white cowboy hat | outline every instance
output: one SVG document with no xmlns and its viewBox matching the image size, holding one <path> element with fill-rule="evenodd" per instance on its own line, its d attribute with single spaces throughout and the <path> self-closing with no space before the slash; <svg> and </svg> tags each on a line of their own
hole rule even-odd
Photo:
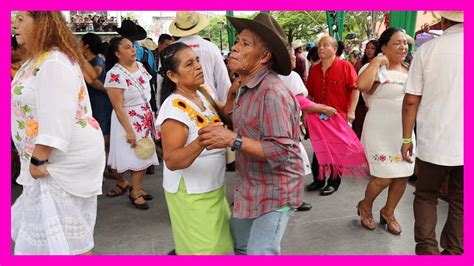
<svg viewBox="0 0 474 266">
<path fill-rule="evenodd" d="M 464 22 L 464 12 L 462 11 L 439 11 L 441 12 L 437 12 L 440 16 L 451 21 L 458 22 Z"/>
<path fill-rule="evenodd" d="M 305 44 L 301 39 L 300 41 L 299 39 L 294 41 L 291 44 L 293 49 L 296 49 L 300 47 L 306 46 L 306 42 Z"/>
<path fill-rule="evenodd" d="M 196 12 L 182 11 L 178 11 L 175 18 L 170 25 L 169 29 L 170 33 L 174 36 L 181 37 L 189 36 L 195 34 L 199 32 L 208 26 L 209 22 L 206 16 Z"/>
<path fill-rule="evenodd" d="M 152 51 L 156 49 L 158 47 L 156 43 L 152 40 L 148 39 L 144 39 L 146 40 L 141 41 L 141 46 L 146 48 Z"/>
</svg>

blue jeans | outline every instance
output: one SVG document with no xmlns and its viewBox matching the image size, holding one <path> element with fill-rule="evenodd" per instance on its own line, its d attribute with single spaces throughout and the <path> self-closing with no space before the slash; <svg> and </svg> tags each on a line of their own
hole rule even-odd
<svg viewBox="0 0 474 266">
<path fill-rule="evenodd" d="M 231 229 L 234 240 L 234 250 L 236 255 L 280 255 L 280 244 L 288 223 L 289 218 L 293 214 L 294 210 L 289 210 L 283 212 L 273 211 L 265 214 L 257 218 L 251 219 L 241 219 L 232 217 L 231 222 Z"/>
</svg>

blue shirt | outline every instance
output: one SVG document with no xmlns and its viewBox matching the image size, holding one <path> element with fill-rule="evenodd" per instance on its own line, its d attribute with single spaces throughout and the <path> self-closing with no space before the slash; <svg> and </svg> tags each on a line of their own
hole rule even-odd
<svg viewBox="0 0 474 266">
<path fill-rule="evenodd" d="M 133 42 L 134 47 L 136 50 L 136 60 L 140 62 L 141 62 L 144 55 L 144 48 L 136 41 Z M 149 65 L 152 69 L 154 73 L 150 73 L 154 76 L 157 74 L 157 68 L 155 63 L 154 56 L 153 52 L 149 50 L 148 57 L 147 61 Z"/>
</svg>

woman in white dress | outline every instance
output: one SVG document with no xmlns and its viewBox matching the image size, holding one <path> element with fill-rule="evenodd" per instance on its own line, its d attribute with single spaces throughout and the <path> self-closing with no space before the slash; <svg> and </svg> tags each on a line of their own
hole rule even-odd
<svg viewBox="0 0 474 266">
<path fill-rule="evenodd" d="M 130 201 L 138 209 L 145 210 L 149 208 L 147 201 L 153 198 L 150 194 L 145 193 L 141 186 L 148 166 L 159 164 L 155 150 L 147 156 L 138 158 L 134 149 L 139 141 L 146 139 L 152 141 L 153 113 L 149 104 L 151 93 L 149 82 L 151 77 L 141 63 L 136 61 L 136 51 L 131 41 L 123 36 L 111 39 L 106 58 L 106 67 L 107 71 L 104 87 L 106 88 L 114 110 L 112 114 L 111 124 L 109 157 L 107 163 L 117 177 L 116 187 L 107 195 L 110 197 L 122 195 L 129 186 L 128 182 L 123 176 L 124 172 L 131 171 L 132 183 L 129 194 Z"/>
<path fill-rule="evenodd" d="M 357 204 L 357 208 L 362 226 L 372 230 L 376 227 L 371 210 L 375 199 L 385 188 L 389 187 L 388 196 L 385 206 L 380 211 L 380 224 L 386 225 L 389 232 L 397 235 L 401 233 L 401 227 L 395 218 L 394 211 L 406 188 L 408 177 L 413 174 L 414 164 L 403 161 L 400 150 L 400 144 L 402 140 L 402 130 L 401 111 L 404 94 L 404 85 L 407 79 L 408 69 L 403 63 L 407 53 L 407 36 L 401 29 L 390 28 L 383 32 L 378 41 L 377 54 L 383 52 L 362 69 L 357 84 L 360 91 L 368 94 L 368 105 L 369 109 L 365 119 L 362 134 L 362 143 L 364 144 L 366 156 L 369 163 L 370 173 L 373 177 L 370 181 L 365 192 L 365 198 Z"/>
<path fill-rule="evenodd" d="M 104 143 L 99 125 L 93 117 L 85 82 L 78 63 L 79 57 L 77 43 L 70 31 L 64 18 L 60 12 L 25 12 L 18 12 L 13 26 L 19 44 L 26 47 L 28 60 L 23 64 L 12 82 L 12 94 L 11 127 L 13 139 L 21 160 L 21 172 L 16 182 L 23 186 L 23 192 L 12 206 L 12 239 L 15 243 L 14 254 L 19 255 L 68 255 L 89 254 L 94 246 L 93 236 L 97 211 L 97 195 L 101 195 L 102 185 L 102 175 L 105 163 Z"/>
</svg>

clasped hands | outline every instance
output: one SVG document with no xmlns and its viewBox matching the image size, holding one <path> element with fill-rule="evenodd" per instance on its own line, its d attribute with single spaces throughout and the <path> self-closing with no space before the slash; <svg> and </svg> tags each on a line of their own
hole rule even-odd
<svg viewBox="0 0 474 266">
<path fill-rule="evenodd" d="M 200 129 L 198 133 L 199 135 L 198 140 L 199 138 L 200 145 L 208 150 L 224 148 L 231 147 L 237 135 L 238 134 L 224 127 L 224 125 L 221 121 L 216 123 L 212 123 Z"/>
</svg>

